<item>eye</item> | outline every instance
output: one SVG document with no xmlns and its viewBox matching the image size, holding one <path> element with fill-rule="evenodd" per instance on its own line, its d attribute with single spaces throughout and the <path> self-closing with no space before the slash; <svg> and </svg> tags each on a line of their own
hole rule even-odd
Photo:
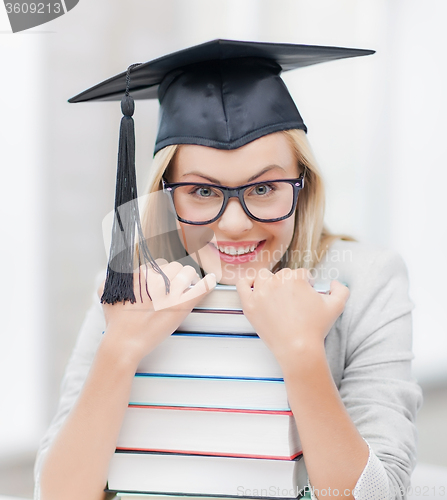
<svg viewBox="0 0 447 500">
<path fill-rule="evenodd" d="M 196 185 L 191 187 L 190 194 L 197 197 L 202 198 L 209 198 L 218 195 L 211 187 L 207 186 Z"/>
<path fill-rule="evenodd" d="M 209 197 L 213 194 L 210 188 L 206 187 L 201 187 L 196 190 L 196 194 L 197 194 L 202 197 Z"/>
<path fill-rule="evenodd" d="M 256 186 L 255 190 L 256 194 L 262 195 L 267 193 L 271 188 L 268 187 L 270 186 L 264 185 L 259 185 L 261 186 Z"/>
<path fill-rule="evenodd" d="M 251 195 L 264 196 L 270 194 L 274 189 L 272 185 L 268 184 L 259 184 L 255 186 L 252 189 L 249 194 Z"/>
</svg>

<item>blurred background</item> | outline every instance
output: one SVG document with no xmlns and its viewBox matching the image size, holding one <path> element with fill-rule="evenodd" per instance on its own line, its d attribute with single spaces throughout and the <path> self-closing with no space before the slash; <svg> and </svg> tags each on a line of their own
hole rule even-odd
<svg viewBox="0 0 447 500">
<path fill-rule="evenodd" d="M 188 46 L 218 38 L 344 46 L 376 49 L 374 56 L 325 64 L 285 74 L 284 78 L 309 129 L 308 135 L 327 182 L 327 224 L 332 231 L 350 234 L 362 242 L 393 248 L 402 254 L 407 263 L 411 282 L 411 296 L 416 306 L 414 316 L 414 372 L 424 389 L 425 403 L 419 417 L 419 462 L 447 466 L 447 318 L 446 295 L 447 271 L 442 255 L 446 248 L 447 168 L 445 157 L 447 102 L 447 71 L 445 59 L 447 3 L 443 0 L 247 0 L 83 0 L 69 13 L 49 23 L 22 33 L 11 34 L 5 10 L 0 6 L 1 101 L 0 152 L 2 173 L 0 205 L 2 211 L 0 313 L 0 493 L 32 497 L 32 467 L 38 442 L 55 411 L 63 371 L 94 290 L 94 277 L 107 264 L 100 223 L 113 206 L 120 105 L 115 103 L 68 104 L 66 99 L 138 62 L 142 62 Z M 158 103 L 138 101 L 136 107 L 137 163 L 140 194 L 151 159 L 157 124 Z"/>
</svg>

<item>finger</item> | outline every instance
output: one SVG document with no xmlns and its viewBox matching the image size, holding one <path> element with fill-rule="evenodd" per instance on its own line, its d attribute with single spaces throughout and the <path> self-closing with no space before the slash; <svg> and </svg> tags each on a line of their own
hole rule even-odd
<svg viewBox="0 0 447 500">
<path fill-rule="evenodd" d="M 196 304 L 199 300 L 202 297 L 213 290 L 215 287 L 217 282 L 216 277 L 214 273 L 209 273 L 196 284 L 192 287 L 186 290 L 181 296 L 180 300 L 182 303 L 191 301 L 193 302 L 192 306 Z"/>
<path fill-rule="evenodd" d="M 188 265 L 183 267 L 179 271 L 174 278 L 171 279 L 171 290 L 176 291 L 182 293 L 189 287 L 193 284 L 199 282 L 199 277 L 195 269 L 191 266 Z"/>
<path fill-rule="evenodd" d="M 279 282 L 283 283 L 287 281 L 294 280 L 296 279 L 296 271 L 298 270 L 293 270 L 289 268 L 284 268 L 275 273 L 274 278 L 275 278 L 274 283 L 278 283 Z"/>
<path fill-rule="evenodd" d="M 190 266 L 185 266 L 171 281 L 171 290 L 169 294 L 166 294 L 164 288 L 162 294 L 158 286 L 156 293 L 152 294 L 152 305 L 155 311 L 163 309 L 172 309 L 191 310 L 204 294 L 212 290 L 216 284 L 216 278 L 214 274 L 208 275 L 197 283 L 196 285 L 190 286 L 192 281 L 195 280 L 195 270 Z"/>
<path fill-rule="evenodd" d="M 158 265 L 160 267 L 164 266 L 168 264 L 168 261 L 166 259 L 162 258 L 157 258 L 155 261 Z"/>
<path fill-rule="evenodd" d="M 236 285 L 237 291 L 241 299 L 242 304 L 244 308 L 245 308 L 252 295 L 253 292 L 252 287 L 253 280 L 248 278 L 243 278 L 237 281 Z"/>
<path fill-rule="evenodd" d="M 259 289 L 266 281 L 270 279 L 273 275 L 267 268 L 263 268 L 261 269 L 260 269 L 256 275 L 256 276 L 252 285 L 254 290 L 255 289 Z"/>
<path fill-rule="evenodd" d="M 306 269 L 306 278 L 310 285 L 313 287 L 315 283 L 315 276 L 310 269 Z"/>
<path fill-rule="evenodd" d="M 336 280 L 332 280 L 330 287 L 330 295 L 325 296 L 326 300 L 336 308 L 340 315 L 342 311 L 343 311 L 350 294 L 349 289 Z"/>
<path fill-rule="evenodd" d="M 300 279 L 306 281 L 310 284 L 312 284 L 313 280 L 312 274 L 311 273 L 309 269 L 301 268 L 299 268 L 294 270 L 294 274 L 295 278 Z"/>
<path fill-rule="evenodd" d="M 192 274 L 191 286 L 195 285 L 196 284 L 200 281 L 201 277 L 193 266 L 189 266 L 189 265 L 185 267 L 191 267 L 195 270 L 194 271 Z M 213 272 L 214 276 L 216 275 Z"/>
<path fill-rule="evenodd" d="M 172 280 L 183 267 L 183 265 L 176 261 L 160 265 L 162 272 L 167 276 L 169 280 Z M 147 264 L 140 267 L 140 271 L 142 275 L 147 276 L 148 281 L 153 281 L 151 280 L 155 278 L 156 283 L 161 280 L 164 282 L 162 275 L 154 270 L 149 264 Z"/>
<path fill-rule="evenodd" d="M 149 296 L 152 300 L 159 295 L 166 295 L 166 286 L 165 279 L 162 274 L 154 270 L 149 263 L 148 263 L 141 266 L 134 274 L 134 290 L 135 296 L 140 298 L 141 302 L 144 302 Z M 179 262 L 172 262 L 163 265 L 161 269 L 164 275 L 171 281 L 183 267 Z"/>
</svg>

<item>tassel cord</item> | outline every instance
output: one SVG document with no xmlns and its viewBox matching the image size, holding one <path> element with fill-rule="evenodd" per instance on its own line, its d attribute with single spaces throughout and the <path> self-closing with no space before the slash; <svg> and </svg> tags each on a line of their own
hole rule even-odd
<svg viewBox="0 0 447 500">
<path fill-rule="evenodd" d="M 138 244 L 139 284 L 140 298 L 142 302 L 141 261 L 145 264 L 147 277 L 147 262 L 151 265 L 152 269 L 163 277 L 166 295 L 170 292 L 170 281 L 152 256 L 143 233 L 138 208 L 136 175 L 135 168 L 135 135 L 133 115 L 134 111 L 134 99 L 129 95 L 131 70 L 140 64 L 135 64 L 128 67 L 126 78 L 126 91 L 121 103 L 123 116 L 121 120 L 118 153 L 117 177 L 115 197 L 115 215 L 112 230 L 112 239 L 104 292 L 101 298 L 101 303 L 114 304 L 118 302 L 136 302 L 133 283 L 134 278 L 135 240 L 135 230 L 138 230 Z M 148 290 L 146 278 L 146 293 L 152 301 Z"/>
</svg>

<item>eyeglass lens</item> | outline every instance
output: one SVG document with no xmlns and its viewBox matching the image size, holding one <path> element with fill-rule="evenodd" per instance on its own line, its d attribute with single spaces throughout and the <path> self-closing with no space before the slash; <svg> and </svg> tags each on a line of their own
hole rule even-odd
<svg viewBox="0 0 447 500">
<path fill-rule="evenodd" d="M 293 187 L 290 183 L 284 182 L 267 182 L 253 185 L 244 190 L 244 201 L 249 212 L 256 218 L 268 220 L 284 217 L 291 211 L 293 205 L 294 191 Z M 180 186 L 176 188 L 173 195 L 175 208 L 177 213 L 180 218 L 193 222 L 203 222 L 211 220 L 219 214 L 224 202 L 224 196 L 222 191 L 215 187 L 197 184 L 193 185 Z"/>
</svg>

